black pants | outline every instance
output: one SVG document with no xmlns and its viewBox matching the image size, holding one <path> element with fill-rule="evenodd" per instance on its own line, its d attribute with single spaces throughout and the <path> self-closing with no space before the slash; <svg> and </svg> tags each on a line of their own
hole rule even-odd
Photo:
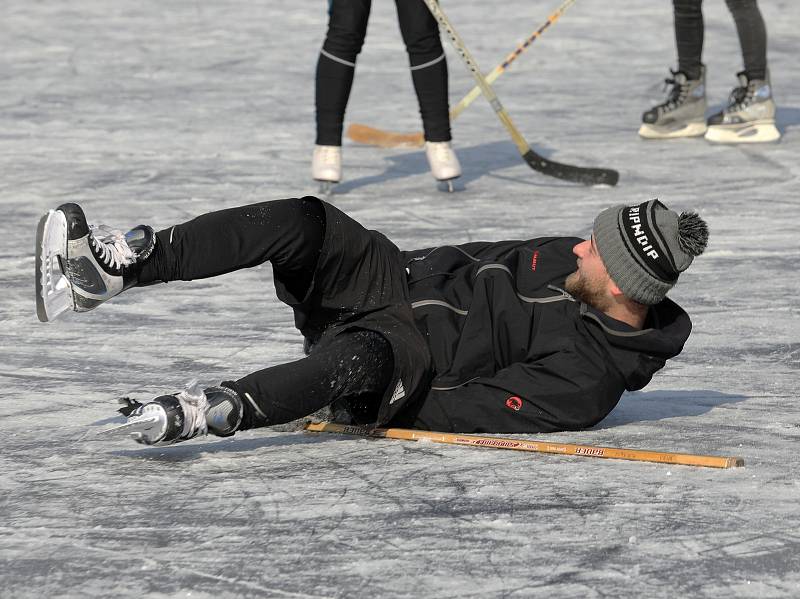
<svg viewBox="0 0 800 599">
<path fill-rule="evenodd" d="M 735 21 L 743 57 L 744 67 L 749 79 L 765 79 L 767 67 L 766 49 L 767 45 L 767 37 L 765 25 L 756 0 L 725 0 Z M 673 0 L 676 42 L 678 54 L 678 70 L 685 72 L 690 79 L 699 79 L 701 69 L 704 34 L 704 24 L 702 12 L 702 0 Z"/>
<path fill-rule="evenodd" d="M 139 273 L 139 284 L 206 278 L 271 261 L 276 279 L 280 281 L 285 297 L 301 299 L 308 295 L 325 238 L 326 222 L 325 209 L 315 197 L 267 202 L 205 214 L 188 222 L 159 232 L 153 255 L 144 263 Z M 241 429 L 284 423 L 309 414 L 336 400 L 346 401 L 354 416 L 365 422 L 375 420 L 378 407 L 393 374 L 393 353 L 390 343 L 380 334 L 371 330 L 355 329 L 336 336 L 323 337 L 306 358 L 293 362 L 264 369 L 228 383 L 243 397 L 245 412 Z"/>
<path fill-rule="evenodd" d="M 344 116 L 352 85 L 357 57 L 364 43 L 372 0 L 331 0 L 328 30 L 317 64 L 316 83 L 317 145 L 341 145 Z M 447 64 L 441 42 L 437 23 L 422 0 L 395 0 L 401 33 L 409 56 L 412 78 L 419 105 L 426 140 L 437 142 L 451 140 L 449 117 Z"/>
</svg>

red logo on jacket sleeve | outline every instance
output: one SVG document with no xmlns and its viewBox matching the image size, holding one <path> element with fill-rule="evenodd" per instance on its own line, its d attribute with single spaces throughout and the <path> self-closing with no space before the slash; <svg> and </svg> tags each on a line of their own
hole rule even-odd
<svg viewBox="0 0 800 599">
<path fill-rule="evenodd" d="M 520 397 L 515 396 L 510 396 L 505 403 L 506 407 L 518 412 L 521 408 L 523 403 Z"/>
<path fill-rule="evenodd" d="M 531 269 L 532 271 L 536 271 L 539 255 L 539 250 L 535 250 L 532 256 L 531 265 Z"/>
</svg>

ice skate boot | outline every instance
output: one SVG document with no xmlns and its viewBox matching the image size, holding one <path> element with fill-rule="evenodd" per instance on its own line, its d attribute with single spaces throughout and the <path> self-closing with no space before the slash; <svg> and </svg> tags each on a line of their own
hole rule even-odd
<svg viewBox="0 0 800 599">
<path fill-rule="evenodd" d="M 242 401 L 237 392 L 226 386 L 210 387 L 204 390 L 193 380 L 186 389 L 177 394 L 160 396 L 145 404 L 127 400 L 127 407 L 119 411 L 128 416 L 128 421 L 124 424 L 102 432 L 102 436 L 129 436 L 139 443 L 149 445 L 165 445 L 172 444 L 210 433 L 222 437 L 233 435 L 241 424 L 243 415 Z"/>
<path fill-rule="evenodd" d="M 672 78 L 665 79 L 665 84 L 672 86 L 666 101 L 645 112 L 642 117 L 643 122 L 638 132 L 641 137 L 648 139 L 662 139 L 697 136 L 703 135 L 706 131 L 705 111 L 706 107 L 705 84 L 705 67 L 702 67 L 700 79 L 694 80 L 688 79 L 685 73 L 672 71 Z"/>
<path fill-rule="evenodd" d="M 43 322 L 51 321 L 69 309 L 79 312 L 89 311 L 116 295 L 136 284 L 138 265 L 149 257 L 155 246 L 155 234 L 150 226 L 141 225 L 124 234 L 105 227 L 90 227 L 80 206 L 68 202 L 51 211 L 41 219 L 37 229 L 36 290 L 38 318 Z"/>
<path fill-rule="evenodd" d="M 432 174 L 438 181 L 446 186 L 448 191 L 453 191 L 453 180 L 461 176 L 462 172 L 458 158 L 453 150 L 449 141 L 439 142 L 432 142 L 428 141 L 425 143 L 426 155 Z"/>
<path fill-rule="evenodd" d="M 750 79 L 745 71 L 737 74 L 740 85 L 731 92 L 728 106 L 708 119 L 708 129 L 704 137 L 710 141 L 720 143 L 757 143 L 772 142 L 780 139 L 780 133 L 775 125 L 775 116 L 776 108 L 772 96 L 769 78 L 764 80 Z"/>
<path fill-rule="evenodd" d="M 320 192 L 326 195 L 330 194 L 334 185 L 340 182 L 342 175 L 342 155 L 341 146 L 319 145 L 315 145 L 312 160 L 312 178 L 320 183 Z"/>
</svg>

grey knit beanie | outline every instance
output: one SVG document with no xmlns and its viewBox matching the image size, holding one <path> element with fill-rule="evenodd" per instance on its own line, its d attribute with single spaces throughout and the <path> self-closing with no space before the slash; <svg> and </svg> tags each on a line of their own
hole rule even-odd
<svg viewBox="0 0 800 599">
<path fill-rule="evenodd" d="M 708 229 L 706 222 L 694 212 L 684 212 L 679 215 L 655 199 L 636 206 L 616 206 L 605 210 L 598 215 L 594 222 L 594 238 L 602 260 L 612 280 L 626 296 L 642 304 L 651 305 L 659 303 L 678 280 L 679 274 L 688 268 L 694 257 L 701 254 L 707 245 Z"/>
</svg>

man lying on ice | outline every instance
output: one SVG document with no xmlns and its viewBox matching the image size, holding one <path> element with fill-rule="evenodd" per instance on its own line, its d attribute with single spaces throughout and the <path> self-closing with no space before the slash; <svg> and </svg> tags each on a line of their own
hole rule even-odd
<svg viewBox="0 0 800 599">
<path fill-rule="evenodd" d="M 226 437 L 238 430 L 287 423 L 335 402 L 338 413 L 345 409 L 351 423 L 456 432 L 522 433 L 580 429 L 596 425 L 615 407 L 624 391 L 641 389 L 683 346 L 692 328 L 688 315 L 665 295 L 707 243 L 707 224 L 695 213 L 674 213 L 657 200 L 606 209 L 595 218 L 592 238 L 548 237 L 522 241 L 477 242 L 402 252 L 381 233 L 367 230 L 332 205 L 313 197 L 273 201 L 210 213 L 157 233 L 143 224 L 125 234 L 88 226 L 80 206 L 66 203 L 42 218 L 39 226 L 36 282 L 38 318 L 47 322 L 66 310 L 89 311 L 130 287 L 210 277 L 271 261 L 278 298 L 293 308 L 297 327 L 306 339 L 307 356 L 201 390 L 198 386 L 136 406 L 129 416 L 136 440 L 146 444 L 174 443 L 208 433 Z M 256 306 L 246 318 L 259 318 Z"/>
</svg>

